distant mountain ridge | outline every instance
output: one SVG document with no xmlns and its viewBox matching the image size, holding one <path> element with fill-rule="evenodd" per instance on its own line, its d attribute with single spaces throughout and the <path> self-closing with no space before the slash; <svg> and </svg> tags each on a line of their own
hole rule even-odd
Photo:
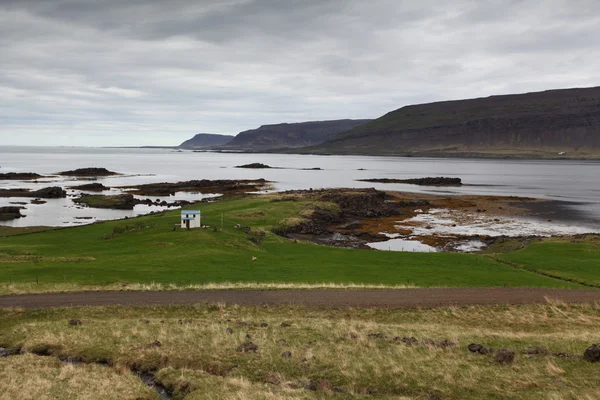
<svg viewBox="0 0 600 400">
<path fill-rule="evenodd" d="M 201 133 L 194 136 L 194 137 L 181 143 L 178 147 L 184 149 L 198 149 L 203 148 L 223 145 L 227 143 L 235 137 L 231 135 L 210 134 L 206 133 Z"/>
<path fill-rule="evenodd" d="M 320 145 L 299 150 L 300 152 L 338 154 L 475 156 L 540 157 L 563 156 L 577 158 L 600 158 L 600 87 L 553 90 L 521 94 L 492 96 L 484 98 L 439 102 L 402 107 L 370 122 L 341 133 Z"/>
<path fill-rule="evenodd" d="M 258 128 L 241 132 L 227 144 L 218 147 L 224 149 L 247 150 L 255 151 L 285 148 L 293 148 L 316 145 L 320 144 L 340 133 L 364 124 L 372 120 L 364 119 L 360 120 L 342 119 L 344 120 L 314 121 L 298 123 L 285 123 L 269 125 L 264 125 Z"/>
</svg>

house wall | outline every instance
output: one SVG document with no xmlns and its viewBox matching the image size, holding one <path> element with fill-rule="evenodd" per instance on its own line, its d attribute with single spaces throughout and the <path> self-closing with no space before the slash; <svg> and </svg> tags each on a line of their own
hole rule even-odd
<svg viewBox="0 0 600 400">
<path fill-rule="evenodd" d="M 189 221 L 190 223 L 190 228 L 200 228 L 201 226 L 201 215 L 199 214 L 194 214 L 194 219 Z M 187 222 L 183 220 L 184 215 L 182 213 L 181 218 L 181 226 L 182 230 L 187 228 L 186 223 Z"/>
</svg>

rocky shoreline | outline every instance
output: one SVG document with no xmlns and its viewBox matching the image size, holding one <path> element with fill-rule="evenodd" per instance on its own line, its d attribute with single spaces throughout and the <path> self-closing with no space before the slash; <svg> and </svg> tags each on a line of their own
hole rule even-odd
<svg viewBox="0 0 600 400">
<path fill-rule="evenodd" d="M 577 226 L 558 225 L 544 215 L 538 215 L 537 221 L 527 220 L 525 216 L 531 217 L 530 209 L 541 204 L 548 206 L 547 202 L 537 199 L 494 196 L 462 196 L 444 197 L 413 193 L 385 192 L 372 189 L 328 189 L 313 191 L 293 191 L 281 193 L 272 201 L 292 201 L 309 198 L 316 201 L 330 202 L 336 204 L 339 210 L 316 208 L 312 214 L 296 224 L 276 229 L 276 234 L 297 240 L 306 240 L 321 244 L 339 247 L 388 250 L 409 251 L 471 252 L 484 250 L 491 246 L 513 247 L 518 248 L 531 241 L 544 236 L 577 236 L 598 231 Z"/>
</svg>

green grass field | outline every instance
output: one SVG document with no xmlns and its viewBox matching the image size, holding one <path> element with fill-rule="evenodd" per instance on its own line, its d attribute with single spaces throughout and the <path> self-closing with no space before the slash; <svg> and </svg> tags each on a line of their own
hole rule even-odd
<svg viewBox="0 0 600 400">
<path fill-rule="evenodd" d="M 316 204 L 310 201 L 276 201 L 263 197 L 248 197 L 197 206 L 202 210 L 204 224 L 210 225 L 209 229 L 184 230 L 172 228 L 179 222 L 179 210 L 137 218 L 0 238 L 0 289 L 7 294 L 7 285 L 34 284 L 31 290 L 44 291 L 46 286 L 63 284 L 82 285 L 146 284 L 150 283 L 173 284 L 180 286 L 213 283 L 326 283 L 431 287 L 488 286 L 575 287 L 581 286 L 503 264 L 479 255 L 439 253 L 410 253 L 341 249 L 288 240 L 271 233 L 272 227 L 293 223 L 312 212 Z M 574 274 L 581 274 L 582 279 L 599 279 L 591 265 L 598 260 L 598 248 L 593 244 L 541 244 L 505 256 L 508 260 L 529 265 L 534 269 L 540 263 L 554 270 L 568 271 L 567 265 Z M 238 223 L 252 227 L 251 235 L 233 226 Z M 580 255 L 580 263 L 572 263 L 571 251 Z M 332 204 L 319 203 L 319 207 L 336 207 Z M 582 245 L 590 251 L 582 252 L 578 250 Z"/>
<path fill-rule="evenodd" d="M 561 240 L 550 240 L 532 244 L 521 250 L 500 255 L 500 259 L 520 265 L 531 271 L 537 271 L 566 279 L 593 285 L 600 285 L 600 240 L 597 236 L 585 239 Z"/>
</svg>

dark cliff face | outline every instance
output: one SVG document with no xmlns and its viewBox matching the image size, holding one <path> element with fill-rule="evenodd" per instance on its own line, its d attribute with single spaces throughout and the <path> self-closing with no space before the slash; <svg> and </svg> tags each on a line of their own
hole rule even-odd
<svg viewBox="0 0 600 400">
<path fill-rule="evenodd" d="M 186 141 L 179 145 L 179 148 L 188 149 L 193 149 L 224 145 L 230 141 L 234 138 L 234 136 L 226 135 L 210 134 L 202 133 L 194 136 L 193 138 Z"/>
<path fill-rule="evenodd" d="M 322 143 L 340 133 L 356 127 L 370 121 L 371 120 L 335 120 L 331 121 L 320 121 L 297 123 L 287 123 L 272 125 L 264 125 L 257 129 L 250 130 L 239 133 L 232 141 L 227 144 L 224 148 L 251 150 L 264 150 L 280 148 L 301 147 L 314 145 Z"/>
<path fill-rule="evenodd" d="M 585 155 L 600 154 L 600 88 L 585 88 L 548 91 L 516 95 L 494 96 L 476 99 L 433 103 L 403 107 L 369 123 L 340 134 L 313 150 L 332 153 L 378 154 L 472 154 L 512 156 L 527 153 L 540 155 L 564 152 Z"/>
</svg>

